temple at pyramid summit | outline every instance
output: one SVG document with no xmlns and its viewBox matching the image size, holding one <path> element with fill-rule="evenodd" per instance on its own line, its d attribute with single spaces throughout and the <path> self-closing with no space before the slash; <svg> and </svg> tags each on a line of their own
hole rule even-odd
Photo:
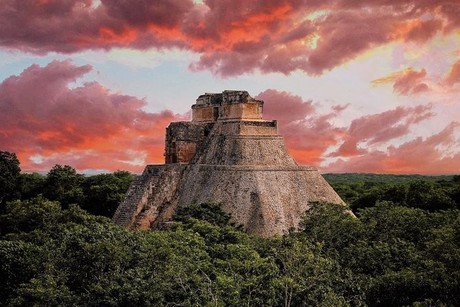
<svg viewBox="0 0 460 307">
<path fill-rule="evenodd" d="M 192 120 L 185 122 L 173 122 L 166 128 L 165 153 L 165 165 L 147 165 L 143 173 L 134 181 L 113 217 L 114 222 L 125 227 L 146 229 L 162 227 L 172 219 L 178 207 L 204 203 L 219 203 L 223 210 L 231 214 L 233 222 L 242 226 L 248 232 L 266 237 L 286 233 L 291 229 L 297 228 L 301 218 L 312 202 L 322 201 L 342 205 L 343 201 L 314 167 L 298 165 L 287 151 L 282 137 L 277 133 L 277 120 L 266 120 L 262 119 L 264 101 L 254 99 L 245 91 L 231 91 L 227 90 L 220 93 L 207 93 L 198 97 L 192 107 Z"/>
</svg>

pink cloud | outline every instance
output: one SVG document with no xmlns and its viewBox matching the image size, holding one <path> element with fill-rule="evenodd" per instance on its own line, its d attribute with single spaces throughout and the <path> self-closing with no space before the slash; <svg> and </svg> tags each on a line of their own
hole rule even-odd
<svg viewBox="0 0 460 307">
<path fill-rule="evenodd" d="M 283 126 L 290 124 L 293 122 L 304 120 L 307 116 L 313 115 L 315 111 L 315 107 L 311 101 L 303 101 L 301 97 L 289 93 L 284 91 L 281 92 L 273 89 L 268 89 L 260 93 L 255 98 L 265 101 L 264 112 L 264 117 L 268 119 L 275 119 Z"/>
<path fill-rule="evenodd" d="M 449 85 L 453 85 L 456 83 L 460 83 L 460 60 L 453 65 L 449 74 L 446 79 L 446 80 Z"/>
<path fill-rule="evenodd" d="M 448 174 L 457 173 L 460 168 L 460 154 L 458 150 L 458 134 L 460 123 L 453 122 L 440 132 L 425 138 L 411 136 L 411 127 L 423 121 L 433 118 L 432 105 L 421 105 L 413 107 L 398 107 L 384 112 L 362 116 L 353 120 L 348 127 L 338 127 L 332 122 L 349 106 L 345 105 L 333 106 L 330 112 L 323 114 L 319 113 L 318 105 L 286 92 L 269 89 L 257 95 L 257 99 L 265 100 L 264 110 L 266 119 L 279 118 L 279 133 L 284 137 L 287 148 L 296 161 L 301 164 L 313 165 L 326 172 L 367 172 L 403 174 L 408 173 L 431 174 Z M 391 142 L 402 138 L 409 139 L 400 145 L 391 145 Z M 330 158 L 338 158 L 333 163 L 328 162 Z M 337 148 L 334 152 L 330 153 L 332 148 Z"/>
<path fill-rule="evenodd" d="M 2 0 L 0 7 L 0 47 L 42 54 L 50 52 L 72 53 L 90 49 L 108 50 L 116 47 L 169 49 L 176 47 L 198 53 L 201 60 L 191 64 L 192 69 L 200 70 L 207 69 L 223 76 L 229 76 L 253 71 L 289 73 L 298 69 L 312 75 L 317 75 L 353 59 L 364 52 L 393 41 L 414 41 L 422 44 L 438 33 L 447 33 L 460 27 L 459 14 L 460 4 L 450 0 L 434 1 L 427 0 L 417 1 L 307 1 L 292 0 L 280 1 L 206 0 L 201 5 L 191 0 L 161 0 L 157 1 L 139 0 L 132 1 L 124 0 L 117 1 L 103 0 L 95 8 L 92 0 L 59 0 L 35 1 L 30 0 Z M 413 91 L 420 92 L 427 88 L 419 84 Z"/>
<path fill-rule="evenodd" d="M 316 106 L 310 101 L 303 101 L 301 97 L 293 95 L 289 93 L 269 89 L 256 96 L 259 99 L 264 100 L 264 118 L 271 119 L 277 119 L 279 124 L 279 132 L 284 138 L 289 151 L 299 163 L 304 164 L 317 165 L 322 161 L 325 151 L 331 146 L 335 145 L 344 133 L 344 128 L 336 127 L 330 122 L 346 108 L 346 106 L 334 106 L 331 112 L 326 114 L 319 114 Z"/>
<path fill-rule="evenodd" d="M 431 105 L 425 106 L 409 107 L 398 107 L 392 110 L 376 114 L 363 116 L 352 121 L 346 132 L 344 141 L 336 151 L 330 154 L 331 157 L 347 157 L 351 156 L 362 155 L 369 152 L 365 147 L 375 144 L 384 143 L 397 138 L 407 135 L 410 131 L 410 126 L 435 115 L 431 111 Z"/>
<path fill-rule="evenodd" d="M 420 71 L 413 70 L 412 67 L 404 70 L 382 78 L 377 79 L 372 81 L 372 84 L 379 85 L 388 83 L 393 82 L 393 91 L 400 95 L 416 95 L 429 90 L 429 86 L 425 83 L 427 78 L 427 74 L 425 68 Z"/>
<path fill-rule="evenodd" d="M 69 61 L 54 61 L 44 67 L 32 65 L 17 76 L 11 76 L 0 83 L 0 142 L 2 149 L 17 153 L 23 170 L 48 171 L 54 164 L 69 164 L 80 170 L 113 170 L 120 169 L 139 171 L 148 163 L 162 163 L 164 147 L 164 129 L 171 121 L 184 120 L 181 116 L 175 115 L 170 111 L 151 113 L 141 110 L 146 101 L 130 96 L 113 93 L 96 82 L 90 82 L 78 87 L 68 87 L 71 83 L 80 78 L 92 69 L 89 65 L 77 66 Z M 363 116 L 352 121 L 349 127 L 338 127 L 332 122 L 349 106 L 345 105 L 334 105 L 328 113 L 319 112 L 318 105 L 291 94 L 270 89 L 259 94 L 257 98 L 265 101 L 265 118 L 279 119 L 279 131 L 284 137 L 289 151 L 299 163 L 318 166 L 323 165 L 331 156 L 339 159 L 335 162 L 322 168 L 327 171 L 344 171 L 408 173 L 412 172 L 429 174 L 440 173 L 452 173 L 459 170 L 459 156 L 455 134 L 460 124 L 452 123 L 442 131 L 424 139 L 417 137 L 398 146 L 388 145 L 385 151 L 373 149 L 374 143 L 384 147 L 389 141 L 410 136 L 411 126 L 433 116 L 430 106 L 400 107 L 380 113 Z M 331 149 L 338 147 L 337 151 L 330 154 Z M 449 155 L 442 155 L 447 152 L 454 152 Z"/>
<path fill-rule="evenodd" d="M 319 38 L 316 49 L 312 50 L 308 58 L 308 71 L 316 74 L 320 74 L 325 70 L 329 70 L 355 57 L 359 54 L 373 47 L 387 42 L 391 40 L 391 31 L 395 18 L 387 14 L 381 14 L 377 15 L 371 11 L 351 10 L 346 10 L 342 11 L 337 11 L 332 14 L 328 15 L 325 19 L 318 22 L 318 30 Z"/>
<path fill-rule="evenodd" d="M 428 86 L 422 82 L 426 76 L 426 72 L 424 68 L 419 72 L 412 70 L 407 70 L 401 75 L 397 77 L 393 86 L 394 91 L 402 95 L 417 94 L 428 90 Z"/>
<path fill-rule="evenodd" d="M 456 122 L 452 122 L 442 131 L 427 138 L 418 137 L 399 146 L 389 146 L 386 151 L 373 151 L 363 155 L 352 157 L 348 160 L 340 159 L 324 168 L 324 170 L 332 172 L 362 172 L 408 174 L 412 173 L 421 174 L 456 174 L 460 168 L 460 153 L 458 152 L 446 156 L 444 147 L 455 147 L 457 143 L 454 132 L 460 127 L 460 123 Z"/>
<path fill-rule="evenodd" d="M 431 20 L 425 20 L 427 21 L 418 20 L 412 23 L 409 27 L 409 29 L 406 35 L 406 41 L 424 42 L 433 37 L 436 33 L 442 29 L 442 21 L 438 19 L 433 19 Z"/>
<path fill-rule="evenodd" d="M 69 84 L 90 71 L 92 66 L 76 66 L 69 61 L 53 61 L 44 68 L 34 64 L 17 76 L 12 76 L 0 83 L 0 142 L 2 149 L 18 153 L 22 169 L 47 170 L 55 164 L 64 162 L 81 169 L 92 168 L 112 170 L 121 169 L 139 171 L 148 162 L 163 162 L 164 128 L 172 121 L 179 118 L 170 111 L 164 111 L 160 113 L 149 113 L 142 110 L 146 101 L 130 96 L 112 93 L 97 82 L 87 83 L 77 88 L 69 88 Z"/>
</svg>

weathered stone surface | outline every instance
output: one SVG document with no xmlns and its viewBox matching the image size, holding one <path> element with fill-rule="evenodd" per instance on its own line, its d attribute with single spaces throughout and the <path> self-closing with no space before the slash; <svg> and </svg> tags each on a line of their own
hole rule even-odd
<svg viewBox="0 0 460 307">
<path fill-rule="evenodd" d="M 240 120 L 244 119 L 249 120 L 262 120 L 262 113 L 263 101 L 260 101 L 253 98 L 245 91 L 228 91 L 228 90 L 221 93 L 207 93 L 198 97 L 196 104 L 192 106 L 192 122 L 214 122 L 220 120 Z"/>
<path fill-rule="evenodd" d="M 253 120 L 253 113 L 237 113 L 242 116 L 235 120 L 233 110 L 223 108 L 215 119 L 200 120 L 172 123 L 167 129 L 165 152 L 166 165 L 148 165 L 143 174 L 134 182 L 113 218 L 114 222 L 128 227 L 147 228 L 159 228 L 164 223 L 170 221 L 177 207 L 204 202 L 220 203 L 225 211 L 231 214 L 235 223 L 240 224 L 249 232 L 265 236 L 285 233 L 298 225 L 301 217 L 308 208 L 310 202 L 323 201 L 339 204 L 344 203 L 314 167 L 298 166 L 286 150 L 282 137 L 277 134 L 276 121 Z M 221 94 L 207 94 L 200 96 L 192 108 L 223 107 L 234 104 L 263 106 L 263 102 L 255 100 L 243 91 L 225 91 Z"/>
</svg>

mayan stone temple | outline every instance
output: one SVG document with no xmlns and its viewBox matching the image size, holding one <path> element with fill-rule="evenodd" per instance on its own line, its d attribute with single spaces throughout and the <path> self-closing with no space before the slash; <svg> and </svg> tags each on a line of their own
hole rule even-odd
<svg viewBox="0 0 460 307">
<path fill-rule="evenodd" d="M 277 120 L 262 120 L 263 101 L 254 99 L 245 91 L 226 91 L 219 93 L 209 93 L 199 96 L 192 108 L 192 122 L 172 122 L 166 130 L 165 165 L 148 165 L 141 176 L 136 179 L 129 189 L 124 200 L 119 206 L 113 218 L 113 222 L 127 227 L 144 229 L 161 227 L 171 220 L 177 208 L 195 203 L 220 203 L 224 211 L 232 215 L 233 222 L 243 225 L 245 230 L 265 237 L 286 233 L 289 229 L 297 227 L 302 216 L 309 206 L 310 202 L 322 201 L 339 204 L 344 204 L 341 199 L 315 168 L 307 166 L 299 166 L 287 152 L 282 138 L 277 132 Z"/>
</svg>

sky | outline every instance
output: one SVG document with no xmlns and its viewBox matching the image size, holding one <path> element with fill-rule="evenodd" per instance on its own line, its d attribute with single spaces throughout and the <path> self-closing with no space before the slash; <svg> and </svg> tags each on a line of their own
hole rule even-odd
<svg viewBox="0 0 460 307">
<path fill-rule="evenodd" d="M 284 136 L 287 148 L 299 164 L 313 165 L 323 172 L 348 173 L 354 172 L 408 174 L 460 174 L 460 0 L 414 0 L 410 1 L 372 0 L 155 0 L 0 0 L 0 150 L 16 152 L 23 171 L 46 172 L 56 164 L 70 165 L 80 172 L 92 173 L 122 170 L 141 172 L 145 164 L 164 164 L 164 130 L 171 121 L 190 120 L 190 107 L 201 93 L 228 90 L 247 90 L 251 96 L 264 101 L 264 119 L 278 119 L 278 132 Z"/>
</svg>

